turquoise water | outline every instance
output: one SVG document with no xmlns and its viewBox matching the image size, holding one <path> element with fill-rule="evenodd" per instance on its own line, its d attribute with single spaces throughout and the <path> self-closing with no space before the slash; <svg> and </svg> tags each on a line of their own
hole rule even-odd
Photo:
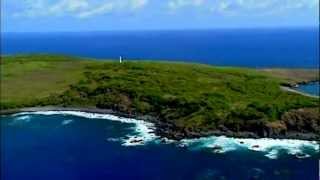
<svg viewBox="0 0 320 180">
<path fill-rule="evenodd" d="M 79 112 L 40 112 L 38 113 L 27 113 L 8 116 L 2 116 L 1 125 L 2 138 L 1 159 L 2 179 L 10 180 L 31 179 L 66 179 L 70 180 L 87 179 L 166 179 L 170 180 L 183 179 L 232 179 L 237 180 L 260 179 L 271 179 L 276 180 L 288 179 L 299 180 L 303 179 L 314 180 L 318 179 L 319 143 L 304 141 L 262 139 L 258 140 L 248 139 L 236 139 L 221 137 L 213 137 L 183 140 L 179 142 L 168 140 L 155 136 L 153 132 L 153 124 L 131 119 L 120 118 L 115 116 L 94 114 Z M 223 147 L 218 152 L 213 148 L 217 146 Z"/>
<path fill-rule="evenodd" d="M 300 84 L 298 88 L 295 88 L 299 91 L 312 95 L 319 96 L 320 94 L 320 86 L 319 81 L 317 82 L 312 82 L 307 84 L 301 85 Z"/>
</svg>

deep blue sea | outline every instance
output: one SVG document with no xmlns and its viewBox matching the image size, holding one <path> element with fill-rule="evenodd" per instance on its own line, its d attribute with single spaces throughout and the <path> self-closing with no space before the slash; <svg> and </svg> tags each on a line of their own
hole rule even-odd
<svg viewBox="0 0 320 180">
<path fill-rule="evenodd" d="M 142 121 L 111 116 L 78 112 L 40 112 L 34 113 L 19 114 L 1 117 L 1 179 L 9 180 L 32 179 L 44 179 L 48 180 L 65 179 L 71 180 L 88 179 L 137 179 L 178 180 L 195 179 L 248 180 L 252 179 L 279 180 L 287 179 L 294 180 L 319 180 L 319 161 L 320 157 L 319 144 L 307 141 L 262 139 L 258 140 L 248 139 L 237 139 L 222 137 L 210 137 L 198 139 L 190 139 L 179 142 L 169 140 L 158 137 L 153 133 L 154 125 Z M 120 55 L 126 59 L 182 61 L 231 66 L 266 67 L 317 68 L 319 64 L 319 34 L 317 29 L 241 29 L 235 30 L 170 31 L 93 32 L 81 33 L 1 33 L 1 54 L 51 53 L 103 59 L 117 59 Z M 314 95 L 319 94 L 319 83 L 300 86 L 298 90 Z M 223 147 L 217 151 L 216 147 Z"/>
<path fill-rule="evenodd" d="M 25 113 L 7 116 L 2 116 L 1 125 L 2 138 L 1 161 L 2 179 L 10 180 L 33 179 L 42 179 L 49 180 L 66 179 L 70 180 L 89 179 L 144 179 L 148 180 L 152 179 L 163 180 L 209 179 L 248 180 L 252 179 L 279 180 L 289 179 L 294 180 L 318 180 L 319 143 L 305 141 L 260 139 L 261 140 L 243 139 L 236 139 L 221 137 L 213 137 L 184 140 L 178 142 L 162 139 L 153 134 L 153 125 L 142 121 L 120 118 L 115 116 L 94 114 L 79 112 L 52 112 Z M 217 152 L 213 149 L 220 145 L 223 149 Z"/>
<path fill-rule="evenodd" d="M 107 32 L 63 33 L 2 33 L 1 44 L 2 54 L 37 53 L 54 53 L 105 59 L 118 59 L 121 55 L 126 59 L 147 60 L 158 60 L 181 61 L 194 62 L 218 65 L 258 67 L 294 67 L 315 68 L 319 67 L 319 29 L 303 28 L 291 29 L 240 29 L 218 30 L 197 30 L 155 31 L 129 31 Z"/>
</svg>

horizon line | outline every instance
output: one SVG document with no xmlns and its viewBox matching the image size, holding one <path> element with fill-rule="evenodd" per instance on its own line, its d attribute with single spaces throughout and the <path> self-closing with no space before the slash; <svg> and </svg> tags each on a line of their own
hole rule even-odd
<svg viewBox="0 0 320 180">
<path fill-rule="evenodd" d="M 47 31 L 1 31 L 1 33 L 88 33 L 93 32 L 91 33 L 108 32 L 143 32 L 150 31 L 148 32 L 155 31 L 200 31 L 221 30 L 247 30 L 264 29 L 268 30 L 285 29 L 289 30 L 294 29 L 311 29 L 320 30 L 319 26 L 268 26 L 261 26 L 259 27 L 225 27 L 205 28 L 176 28 L 160 29 L 162 28 L 156 29 L 124 29 L 104 30 L 83 30 L 77 31 L 67 30 Z"/>
</svg>

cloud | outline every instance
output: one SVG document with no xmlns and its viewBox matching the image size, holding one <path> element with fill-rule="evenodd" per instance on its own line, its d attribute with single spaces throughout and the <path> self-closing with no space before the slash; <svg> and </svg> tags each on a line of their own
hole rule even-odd
<svg viewBox="0 0 320 180">
<path fill-rule="evenodd" d="M 147 3 L 150 1 L 146 0 L 131 0 L 131 8 L 134 9 L 138 9 L 142 8 L 147 5 Z"/>
<path fill-rule="evenodd" d="M 14 16 L 19 17 L 28 17 L 51 16 L 71 16 L 81 18 L 88 18 L 94 16 L 102 15 L 116 11 L 130 12 L 135 11 L 144 7 L 148 4 L 149 0 L 103 0 L 105 1 L 97 0 L 26 0 L 21 3 L 21 11 L 14 13 Z"/>
<path fill-rule="evenodd" d="M 319 11 L 319 0 L 168 0 L 168 9 L 178 11 L 180 10 L 194 8 L 201 9 L 201 12 L 208 12 L 215 13 L 223 15 L 231 15 L 229 14 L 238 15 L 267 14 L 296 11 L 309 9 L 315 9 Z"/>
<path fill-rule="evenodd" d="M 266 0 L 262 1 L 252 0 L 235 0 L 234 3 L 241 7 L 245 9 L 268 9 L 273 10 L 271 9 L 276 9 L 280 8 L 280 9 L 284 8 L 288 9 L 307 8 L 309 8 L 316 7 L 318 3 L 318 0 L 274 0 Z"/>
<path fill-rule="evenodd" d="M 153 12 L 154 10 L 159 9 L 166 15 L 166 11 L 178 13 L 182 11 L 188 11 L 194 9 L 199 10 L 196 12 L 206 15 L 211 15 L 213 14 L 222 16 L 227 15 L 247 16 L 256 15 L 271 15 L 305 13 L 316 14 L 319 10 L 319 0 L 23 0 L 5 0 L 5 3 L 11 2 L 16 2 L 15 5 L 20 7 L 9 13 L 17 17 L 41 17 L 45 16 L 49 17 L 60 16 L 67 16 L 79 18 L 90 18 L 96 16 L 101 16 L 106 14 L 115 13 L 119 14 L 135 12 L 144 9 L 149 12 Z"/>
<path fill-rule="evenodd" d="M 205 1 L 206 0 L 170 0 L 168 3 L 168 7 L 173 10 L 185 7 L 198 7 L 204 5 Z"/>
<path fill-rule="evenodd" d="M 77 17 L 82 18 L 87 18 L 92 16 L 104 14 L 112 12 L 115 7 L 116 6 L 112 3 L 106 3 L 102 5 L 92 9 L 90 9 L 86 11 L 79 12 L 77 15 Z"/>
<path fill-rule="evenodd" d="M 88 4 L 87 0 L 62 0 L 57 3 L 52 5 L 52 6 L 48 8 L 49 13 L 55 14 L 58 13 L 71 12 L 75 12 L 80 11 L 89 7 L 89 2 Z"/>
<path fill-rule="evenodd" d="M 295 13 L 293 14 L 300 13 L 305 13 L 304 9 L 305 10 L 314 10 L 318 9 L 319 4 L 319 0 L 271 0 L 261 1 L 257 2 L 257 0 L 236 0 L 237 4 L 235 5 L 239 6 L 240 10 L 242 10 L 243 14 L 260 14 L 264 15 L 283 14 L 290 14 Z"/>
</svg>

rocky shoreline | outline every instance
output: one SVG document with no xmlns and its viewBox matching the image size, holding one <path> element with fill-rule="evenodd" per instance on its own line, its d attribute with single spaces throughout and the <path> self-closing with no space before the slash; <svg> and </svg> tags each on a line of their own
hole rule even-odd
<svg viewBox="0 0 320 180">
<path fill-rule="evenodd" d="M 160 125 L 162 126 L 157 126 L 156 133 L 157 134 L 166 137 L 170 139 L 180 140 L 185 139 L 198 138 L 210 136 L 223 136 L 237 138 L 244 138 L 259 139 L 263 138 L 282 139 L 290 139 L 301 140 L 316 141 L 320 141 L 320 135 L 315 133 L 308 133 L 292 132 L 288 132 L 284 134 L 278 134 L 276 133 L 268 135 L 262 136 L 256 133 L 252 132 L 245 131 L 241 132 L 235 132 L 228 130 L 225 131 L 221 130 L 198 131 L 196 131 L 177 130 L 170 125 Z"/>
<path fill-rule="evenodd" d="M 295 131 L 279 131 L 267 126 L 255 132 L 244 131 L 236 132 L 230 130 L 222 126 L 217 130 L 192 130 L 184 128 L 180 128 L 168 122 L 164 122 L 153 116 L 147 115 L 141 115 L 129 114 L 121 112 L 117 112 L 113 110 L 109 109 L 101 109 L 93 107 L 89 108 L 75 107 L 63 107 L 47 106 L 45 107 L 37 107 L 14 109 L 4 110 L 0 110 L 0 115 L 7 115 L 19 113 L 24 112 L 52 111 L 78 111 L 90 113 L 107 114 L 115 115 L 117 116 L 142 120 L 153 123 L 156 126 L 155 133 L 161 137 L 165 137 L 169 139 L 178 140 L 193 138 L 197 138 L 211 136 L 222 136 L 238 138 L 250 138 L 255 139 L 262 138 L 285 139 L 293 139 L 315 141 L 320 141 L 320 134 L 316 133 L 303 132 Z"/>
</svg>

